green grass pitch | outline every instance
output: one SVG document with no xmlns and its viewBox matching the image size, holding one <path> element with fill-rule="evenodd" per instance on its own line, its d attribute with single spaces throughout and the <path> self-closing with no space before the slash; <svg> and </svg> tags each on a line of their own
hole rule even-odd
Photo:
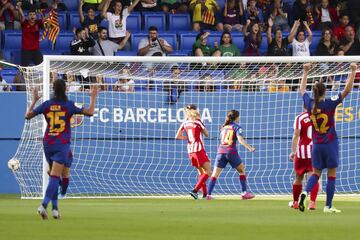
<svg viewBox="0 0 360 240">
<path fill-rule="evenodd" d="M 318 210 L 302 212 L 288 208 L 289 199 L 274 200 L 256 199 L 247 201 L 230 199 L 218 199 L 211 201 L 184 199 L 70 199 L 60 200 L 61 220 L 50 219 L 44 222 L 35 212 L 41 200 L 20 200 L 18 196 L 0 195 L 0 240 L 26 240 L 30 239 L 39 240 L 52 240 L 59 239 L 63 240 L 140 239 L 148 240 L 153 239 L 182 239 L 186 240 L 195 239 L 256 239 L 273 240 L 284 239 L 288 240 L 305 239 L 327 240 L 336 239 L 360 239 L 360 206 L 359 197 L 348 200 L 339 197 L 335 199 L 335 206 L 344 212 L 337 214 L 324 214 L 322 210 L 324 203 L 321 199 L 318 203 Z"/>
</svg>

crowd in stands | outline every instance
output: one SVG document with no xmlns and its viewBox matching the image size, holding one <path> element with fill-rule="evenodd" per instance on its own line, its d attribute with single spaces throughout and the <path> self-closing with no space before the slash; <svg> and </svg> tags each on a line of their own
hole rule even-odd
<svg viewBox="0 0 360 240">
<path fill-rule="evenodd" d="M 58 45 L 69 46 L 58 54 L 109 56 L 116 55 L 161 56 L 173 55 L 212 56 L 216 57 L 227 56 L 259 56 L 263 55 L 272 56 L 311 56 L 360 55 L 360 0 L 350 0 L 180 0 L 36 0 L 0 0 L 0 28 L 3 38 L 2 47 L 6 41 L 6 32 L 15 30 L 21 32 L 20 65 L 25 66 L 41 64 L 43 52 L 40 46 L 43 31 L 50 28 L 46 19 L 54 8 L 58 13 L 64 13 L 69 19 L 69 14 L 78 14 L 78 22 L 65 25 L 68 30 L 60 28 L 60 34 L 72 31 L 73 39 L 65 43 L 59 39 L 54 45 L 56 50 Z M 165 31 L 157 26 L 147 26 L 145 18 L 141 18 L 141 29 L 136 32 L 127 29 L 127 21 L 133 12 L 142 16 L 148 12 L 163 13 L 167 16 L 177 14 L 187 14 L 191 20 L 187 33 L 196 35 L 193 41 L 191 51 L 180 48 L 179 39 L 174 42 L 170 42 L 162 36 Z M 128 78 L 118 79 L 118 85 L 111 90 L 124 91 L 134 91 L 134 82 Z M 198 91 L 214 91 L 214 87 L 206 83 L 211 75 L 200 75 L 199 80 L 205 83 L 198 86 Z M 76 80 L 69 72 L 62 77 L 71 83 L 70 89 L 80 89 Z M 289 87 L 269 88 L 269 91 L 290 91 Z M 142 39 L 135 42 L 132 35 L 145 32 Z M 154 74 L 153 66 L 149 63 L 147 67 L 149 74 Z M 245 77 L 244 73 L 239 69 L 236 77 Z M 241 86 L 234 85 L 233 90 L 244 90 Z M 215 41 L 208 41 L 212 35 L 217 36 Z M 105 82 L 100 75 L 96 81 Z M 179 31 L 175 33 L 178 38 L 183 32 Z M 4 54 L 6 61 L 11 60 L 6 58 L 10 54 Z M 7 53 L 13 49 L 2 49 Z M 180 94 L 171 92 L 171 96 Z M 181 87 L 180 92 L 187 90 Z M 271 71 L 269 68 L 261 71 Z M 226 74 L 227 77 L 236 75 Z M 177 67 L 176 71 L 182 71 Z"/>
</svg>

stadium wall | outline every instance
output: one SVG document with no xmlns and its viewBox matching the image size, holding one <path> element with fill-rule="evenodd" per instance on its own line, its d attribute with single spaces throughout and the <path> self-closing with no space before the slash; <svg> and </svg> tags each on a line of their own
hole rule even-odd
<svg viewBox="0 0 360 240">
<path fill-rule="evenodd" d="M 256 170 L 262 172 L 261 176 L 251 176 L 256 183 L 256 178 L 268 178 L 278 167 L 283 172 L 276 174 L 277 180 L 283 185 L 271 186 L 275 182 L 271 181 L 261 188 L 273 187 L 291 190 L 292 164 L 287 160 L 293 130 L 292 125 L 295 117 L 301 110 L 301 97 L 296 93 L 271 94 L 267 93 L 248 93 L 240 92 L 235 95 L 224 92 L 206 93 L 187 92 L 180 98 L 178 104 L 168 105 L 166 93 L 156 92 L 139 92 L 131 94 L 104 92 L 99 98 L 98 105 L 106 107 L 98 108 L 92 119 L 84 118 L 84 123 L 76 127 L 81 131 L 83 127 L 90 125 L 102 130 L 99 132 L 91 131 L 86 134 L 81 134 L 81 138 L 102 138 L 106 139 L 116 137 L 120 141 L 126 141 L 127 136 L 147 136 L 147 141 L 156 141 L 156 146 L 161 148 L 157 152 L 167 152 L 169 156 L 187 161 L 185 144 L 179 142 L 169 145 L 169 139 L 174 137 L 175 132 L 183 118 L 182 107 L 186 104 L 185 99 L 191 99 L 199 104 L 204 122 L 210 131 L 210 137 L 208 144 L 213 147 L 207 149 L 210 158 L 214 160 L 218 138 L 219 128 L 225 118 L 227 111 L 233 108 L 242 109 L 251 109 L 250 112 L 241 112 L 240 122 L 250 143 L 258 149 L 251 165 L 257 165 Z M 25 93 L 0 93 L 0 108 L 2 113 L 0 120 L 0 193 L 19 193 L 19 188 L 12 174 L 7 168 L 7 161 L 15 154 L 21 135 L 24 119 L 26 97 Z M 356 127 L 360 117 L 360 113 L 355 101 L 359 98 L 359 92 L 354 92 L 345 105 L 338 108 L 336 119 L 345 124 L 338 124 L 337 131 L 352 136 L 341 140 L 342 146 L 346 146 L 345 153 L 342 158 L 345 163 L 356 162 L 356 147 L 354 139 L 360 137 L 360 129 Z M 350 180 L 349 191 L 353 191 L 350 186 L 360 181 L 355 171 L 345 171 L 337 178 Z M 179 148 L 183 150 L 181 156 L 175 156 L 173 151 Z M 108 99 L 116 99 L 116 105 L 108 106 Z M 240 154 L 246 159 L 251 156 L 242 149 Z M 144 162 L 148 156 L 144 153 L 142 158 Z M 84 101 L 86 105 L 89 97 L 84 97 Z M 351 163 L 343 167 L 351 168 Z M 148 136 L 156 136 L 153 140 Z M 250 176 L 252 168 L 248 168 Z M 267 181 L 261 180 L 262 185 Z M 80 137 L 74 134 L 74 138 Z M 136 133 L 132 131 L 141 131 Z M 111 123 L 112 127 L 108 127 Z"/>
</svg>

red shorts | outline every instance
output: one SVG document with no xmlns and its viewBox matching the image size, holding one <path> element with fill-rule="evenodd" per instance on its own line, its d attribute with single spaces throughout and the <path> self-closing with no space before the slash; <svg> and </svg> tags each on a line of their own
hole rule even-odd
<svg viewBox="0 0 360 240">
<path fill-rule="evenodd" d="M 296 157 L 295 156 L 294 164 L 294 168 L 295 172 L 299 175 L 302 175 L 308 172 L 312 172 L 312 160 L 310 159 L 300 159 Z"/>
<path fill-rule="evenodd" d="M 205 151 L 203 150 L 199 152 L 189 153 L 189 159 L 191 160 L 192 164 L 192 166 L 196 167 L 200 167 L 206 162 L 210 162 L 208 157 Z"/>
</svg>

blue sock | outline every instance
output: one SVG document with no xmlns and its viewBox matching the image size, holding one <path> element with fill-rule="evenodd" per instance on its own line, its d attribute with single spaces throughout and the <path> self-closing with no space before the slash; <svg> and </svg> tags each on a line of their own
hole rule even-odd
<svg viewBox="0 0 360 240">
<path fill-rule="evenodd" d="M 246 192 L 247 189 L 246 184 L 246 175 L 240 175 L 239 178 L 242 188 L 242 192 Z"/>
<path fill-rule="evenodd" d="M 58 192 L 57 190 L 54 194 L 54 195 L 51 201 L 52 201 L 52 209 L 58 210 Z"/>
<path fill-rule="evenodd" d="M 48 204 L 52 199 L 54 195 L 58 190 L 60 178 L 55 176 L 50 176 L 48 186 L 46 190 L 45 196 L 43 200 L 42 205 L 45 207 L 43 208 L 47 208 Z"/>
<path fill-rule="evenodd" d="M 208 195 L 211 195 L 213 190 L 216 183 L 217 178 L 215 177 L 211 177 L 208 189 Z"/>
<path fill-rule="evenodd" d="M 330 209 L 332 206 L 332 202 L 335 190 L 335 182 L 336 178 L 334 177 L 328 177 L 326 189 L 326 207 L 327 205 Z"/>
<path fill-rule="evenodd" d="M 315 174 L 312 174 L 308 180 L 307 184 L 306 185 L 305 191 L 306 191 L 308 195 L 310 192 L 318 181 L 319 180 L 319 176 Z"/>
</svg>

